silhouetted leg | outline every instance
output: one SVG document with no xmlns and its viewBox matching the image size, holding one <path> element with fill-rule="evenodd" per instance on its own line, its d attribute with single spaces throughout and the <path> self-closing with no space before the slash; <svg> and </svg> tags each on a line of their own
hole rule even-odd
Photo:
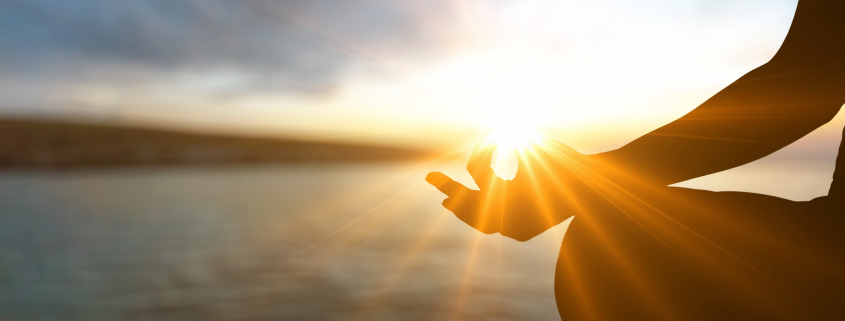
<svg viewBox="0 0 845 321">
<path fill-rule="evenodd" d="M 829 195 L 809 202 L 795 202 L 757 194 L 733 192 L 714 192 L 676 188 L 657 188 L 638 191 L 636 197 L 609 193 L 608 198 L 616 204 L 593 214 L 576 216 L 564 238 L 558 263 L 555 283 L 558 306 L 563 320 L 845 320 L 845 210 L 842 206 L 845 157 L 839 156 L 834 183 Z"/>
</svg>

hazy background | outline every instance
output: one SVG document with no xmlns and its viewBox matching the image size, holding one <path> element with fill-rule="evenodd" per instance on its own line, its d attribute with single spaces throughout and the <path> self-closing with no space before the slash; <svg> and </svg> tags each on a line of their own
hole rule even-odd
<svg viewBox="0 0 845 321">
<path fill-rule="evenodd" d="M 471 139 L 490 126 L 515 118 L 565 132 L 558 139 L 588 151 L 614 148 L 685 113 L 746 72 L 767 61 L 775 53 L 789 28 L 796 0 L 646 1 L 499 0 L 369 1 L 261 1 L 215 0 L 105 1 L 4 1 L 0 7 L 0 104 L 3 114 L 77 118 L 198 130 L 240 132 L 400 144 L 417 144 L 431 148 L 453 147 Z"/>
<path fill-rule="evenodd" d="M 797 0 L 436 0 L 420 1 L 374 0 L 242 1 L 238 0 L 78 1 L 0 0 L 0 118 L 31 118 L 209 133 L 370 144 L 449 152 L 471 144 L 489 127 L 509 122 L 524 123 L 589 154 L 615 148 L 688 112 L 740 76 L 772 58 L 788 30 Z M 564 225 L 529 242 L 519 244 L 475 233 L 440 207 L 441 195 L 421 181 L 427 171 L 440 170 L 469 182 L 460 164 L 465 158 L 450 162 L 402 162 L 117 168 L 64 171 L 2 170 L 0 183 L 0 319 L 17 320 L 268 320 L 430 320 L 461 319 L 544 320 L 556 317 L 551 279 Z M 774 155 L 745 166 L 678 184 L 696 188 L 758 192 L 803 201 L 827 194 L 845 116 L 841 113 L 834 121 Z"/>
</svg>

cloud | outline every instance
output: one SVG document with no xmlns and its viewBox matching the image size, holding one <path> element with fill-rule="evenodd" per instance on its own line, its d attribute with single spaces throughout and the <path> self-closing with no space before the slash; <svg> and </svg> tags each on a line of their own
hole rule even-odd
<svg viewBox="0 0 845 321">
<path fill-rule="evenodd" d="M 427 36 L 426 24 L 419 21 L 426 15 L 448 7 L 445 1 L 427 1 L 427 5 L 404 5 L 400 2 L 379 2 L 352 0 L 267 1 L 181 0 L 116 1 L 106 0 L 12 0 L 0 4 L 0 72 L 9 75 L 49 78 L 53 82 L 68 78 L 80 81 L 148 79 L 152 73 L 164 77 L 177 73 L 227 72 L 252 75 L 255 79 L 245 84 L 252 88 L 306 92 L 333 87 L 348 73 L 397 73 L 402 69 L 381 58 L 381 54 L 421 57 L 435 47 Z M 106 66 L 121 73 L 104 76 L 99 66 Z M 361 48 L 379 48 L 378 54 Z M 454 13 L 443 11 L 446 18 Z"/>
<path fill-rule="evenodd" d="M 579 119 L 580 109 L 559 106 L 579 106 L 596 111 L 596 117 L 642 113 L 642 104 L 668 115 L 683 114 L 697 102 L 763 61 L 774 52 L 786 30 L 796 0 L 647 0 L 641 1 L 607 0 L 434 0 L 418 1 L 396 0 L 9 0 L 0 2 L 0 113 L 82 114 L 118 118 L 142 117 L 175 124 L 192 122 L 256 128 L 263 121 L 268 127 L 375 133 L 391 126 L 406 128 L 427 118 L 431 123 L 474 124 L 491 105 L 518 108 L 510 101 L 531 101 L 529 108 L 549 111 L 548 120 Z M 666 92 L 701 92 L 681 104 L 656 104 L 651 97 L 666 97 Z"/>
</svg>

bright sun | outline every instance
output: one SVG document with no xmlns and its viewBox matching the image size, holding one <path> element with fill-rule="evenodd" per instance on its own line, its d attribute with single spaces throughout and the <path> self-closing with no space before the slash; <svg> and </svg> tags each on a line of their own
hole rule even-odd
<svg viewBox="0 0 845 321">
<path fill-rule="evenodd" d="M 496 174 L 501 178 L 507 180 L 514 178 L 518 169 L 518 165 L 517 154 L 519 150 L 542 141 L 542 136 L 531 126 L 519 123 L 514 124 L 506 124 L 494 127 L 493 130 L 484 138 L 489 143 L 496 144 L 496 149 L 493 156 L 491 166 Z"/>
<path fill-rule="evenodd" d="M 506 125 L 495 126 L 486 139 L 490 142 L 497 144 L 501 148 L 517 149 L 524 148 L 534 143 L 539 143 L 542 137 L 533 126 L 522 124 L 510 124 Z"/>
<path fill-rule="evenodd" d="M 489 96 L 491 100 L 487 110 L 487 121 L 493 128 L 485 138 L 486 143 L 497 145 L 491 165 L 497 175 L 501 178 L 507 180 L 514 178 L 518 169 L 517 153 L 522 149 L 541 142 L 542 138 L 538 131 L 541 117 L 537 115 L 535 108 L 525 108 L 524 103 L 520 104 L 516 99 L 507 99 L 508 94 L 503 97 L 502 92 L 493 91 Z M 508 95 L 516 95 L 511 90 Z"/>
</svg>

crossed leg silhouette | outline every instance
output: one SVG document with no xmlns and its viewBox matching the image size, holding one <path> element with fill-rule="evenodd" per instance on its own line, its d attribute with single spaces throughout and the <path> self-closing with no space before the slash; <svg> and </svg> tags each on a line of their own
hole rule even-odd
<svg viewBox="0 0 845 321">
<path fill-rule="evenodd" d="M 555 290 L 558 307 L 563 320 L 845 320 L 845 201 L 845 195 L 839 186 L 845 179 L 845 151 L 840 151 L 837 176 L 829 195 L 806 202 L 794 202 L 764 195 L 736 192 L 715 192 L 669 187 L 648 190 L 633 197 L 614 197 L 614 202 L 594 215 L 576 215 L 562 243 L 556 273 Z"/>
</svg>

